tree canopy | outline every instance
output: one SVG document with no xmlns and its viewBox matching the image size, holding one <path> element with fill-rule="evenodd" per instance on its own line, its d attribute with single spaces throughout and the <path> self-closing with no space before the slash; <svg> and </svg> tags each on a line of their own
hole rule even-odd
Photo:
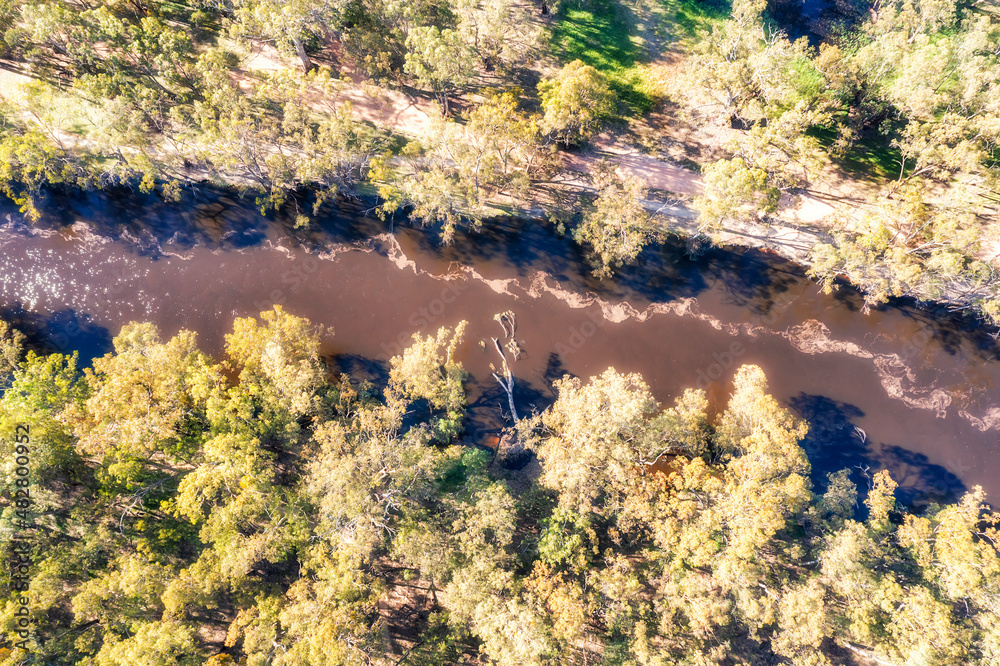
<svg viewBox="0 0 1000 666">
<path fill-rule="evenodd" d="M 894 499 L 895 483 L 885 470 L 861 480 L 850 469 L 831 473 L 821 493 L 810 482 L 810 463 L 800 444 L 809 427 L 770 396 L 765 373 L 754 365 L 737 369 L 730 393 L 715 410 L 702 390 L 687 390 L 666 408 L 658 404 L 640 375 L 608 369 L 596 377 L 558 379 L 553 403 L 517 423 L 518 436 L 538 462 L 517 472 L 493 463 L 495 452 L 457 439 L 464 427 L 466 376 L 459 362 L 464 323 L 421 337 L 390 362 L 386 385 L 377 386 L 334 373 L 319 352 L 324 331 L 277 307 L 254 318 L 237 319 L 218 363 L 197 349 L 195 334 L 184 330 L 167 340 L 150 324 L 129 324 L 114 340 L 114 350 L 81 373 L 75 356 L 6 353 L 12 373 L 0 400 L 0 425 L 30 427 L 33 560 L 27 593 L 33 628 L 26 644 L 16 634 L 21 592 L 7 582 L 2 592 L 3 664 L 22 663 L 25 658 L 71 664 L 305 664 L 412 663 L 583 664 L 611 658 L 617 663 L 843 663 L 848 653 L 885 663 L 995 663 L 1000 630 L 994 611 L 1000 584 L 997 520 L 977 487 L 956 502 L 913 513 Z M 5 463 L 1 517 L 7 535 L 18 521 L 16 466 Z M 19 337 L 6 327 L 3 338 L 14 345 Z"/>
</svg>

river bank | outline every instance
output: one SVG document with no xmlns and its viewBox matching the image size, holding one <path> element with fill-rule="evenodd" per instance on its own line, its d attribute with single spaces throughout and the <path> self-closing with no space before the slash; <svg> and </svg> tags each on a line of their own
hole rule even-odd
<svg viewBox="0 0 1000 666">
<path fill-rule="evenodd" d="M 590 179 L 603 161 L 610 161 L 622 175 L 641 179 L 649 193 L 640 203 L 651 215 L 647 223 L 652 230 L 679 234 L 700 242 L 703 230 L 691 201 L 705 190 L 697 169 L 667 160 L 660 153 L 643 151 L 612 130 L 599 136 L 583 149 L 563 150 L 550 155 L 553 173 L 543 181 L 533 182 L 529 192 L 514 202 L 489 201 L 489 214 L 565 219 L 584 211 L 599 192 Z M 713 243 L 766 249 L 812 269 L 816 266 L 816 249 L 828 250 L 825 259 L 843 242 L 834 238 L 834 231 L 854 233 L 857 213 L 871 207 L 871 183 L 841 182 L 827 172 L 811 188 L 783 194 L 776 212 L 762 219 L 753 214 L 726 220 L 721 228 L 708 231 Z M 292 189 L 276 197 L 281 202 L 289 192 L 292 198 L 316 187 L 253 171 L 252 164 L 281 148 L 257 139 L 245 148 L 252 154 L 221 164 L 213 163 L 189 146 L 187 152 L 153 147 L 157 163 L 162 163 L 155 187 L 166 194 L 181 189 L 196 190 L 210 183 L 217 187 L 241 188 L 267 207 L 276 190 Z M 387 102 L 363 81 L 340 82 L 329 91 L 309 98 L 329 114 L 350 104 L 349 116 L 361 126 L 367 124 L 403 142 L 433 145 L 433 132 L 442 123 L 435 106 L 426 98 L 406 96 Z M 865 259 L 860 270 L 845 260 L 821 267 L 819 272 L 827 281 L 838 275 L 873 284 L 872 294 L 882 289 L 882 283 L 895 283 L 889 291 L 928 301 L 940 301 L 989 319 L 1000 305 L 994 286 L 984 290 L 971 284 L 979 277 L 961 270 L 950 278 L 922 277 L 923 268 L 912 267 L 903 282 L 917 275 L 916 283 L 899 287 L 899 268 L 878 257 Z M 415 175 L 406 171 L 401 153 L 389 160 L 395 170 L 382 176 L 390 179 L 369 181 L 359 171 L 343 191 L 373 197 L 380 187 L 391 187 Z M 52 130 L 59 149 L 70 162 L 100 149 L 87 138 Z M 0 94 L 19 89 L 28 79 L 24 75 L 8 72 L 0 81 Z M 986 237 L 979 260 L 995 263 L 996 241 Z M 117 176 L 110 174 L 89 175 L 80 182 L 95 180 L 116 182 Z M 139 187 L 139 173 L 132 173 L 123 183 Z M 460 215 L 469 210 L 459 206 L 447 215 Z M 456 197 L 454 192 L 441 192 L 441 198 Z M 725 135 L 720 134 L 713 142 L 724 144 Z M 308 200 L 299 208 L 301 213 L 309 210 Z M 149 173 L 141 179 L 148 186 Z"/>
<path fill-rule="evenodd" d="M 820 243 L 833 243 L 833 238 L 823 226 L 809 222 L 796 222 L 796 211 L 811 209 L 806 218 L 816 217 L 819 194 L 808 192 L 782 199 L 782 208 L 775 215 L 759 220 L 746 219 L 732 222 L 709 235 L 700 230 L 697 211 L 690 207 L 690 198 L 668 196 L 667 192 L 654 189 L 642 203 L 660 235 L 650 246 L 680 241 L 691 253 L 703 252 L 709 244 L 723 251 L 748 249 L 766 252 L 796 264 L 804 274 L 810 271 L 812 250 Z M 252 195 L 240 190 L 237 182 L 205 180 L 203 172 L 192 169 L 179 201 L 166 200 L 157 190 L 145 195 L 129 187 L 90 190 L 73 187 L 44 190 L 45 227 L 57 219 L 62 226 L 73 221 L 58 210 L 58 203 L 73 199 L 133 201 L 128 206 L 140 213 L 151 204 L 177 211 L 187 206 L 219 207 L 221 201 L 254 209 Z M 924 309 L 933 316 L 954 319 L 960 327 L 970 330 L 982 325 L 982 335 L 996 342 L 996 329 L 983 321 L 975 311 L 959 306 L 945 294 L 909 294 L 888 300 L 887 307 L 903 306 Z M 324 205 L 317 218 L 334 214 L 339 204 L 360 210 L 373 224 L 364 226 L 369 232 L 382 223 L 377 213 L 381 201 L 370 187 L 359 193 Z M 258 224 L 248 225 L 263 227 L 282 219 L 288 234 L 305 238 L 316 237 L 309 229 L 300 229 L 296 217 L 299 205 L 308 205 L 313 195 L 306 189 L 299 193 L 305 204 L 286 205 L 284 210 L 256 214 Z M 494 226 L 526 220 L 545 226 L 553 225 L 547 210 L 537 207 L 496 209 L 498 216 L 485 221 L 486 233 Z M 410 219 L 405 213 L 395 213 L 384 222 L 390 230 L 396 223 L 411 224 L 435 243 L 441 243 L 439 228 Z M 864 299 L 864 291 L 842 276 L 833 283 L 834 290 L 846 289 Z M 204 233 L 178 232 L 182 243 L 205 241 Z M 582 181 L 569 182 L 577 191 L 596 196 L 596 190 Z M 585 262 L 586 248 L 576 245 L 577 255 L 581 263 Z M 693 177 L 688 184 L 697 190 L 701 182 Z M 37 224 L 19 216 L 23 225 L 32 226 Z M 466 237 L 475 238 L 477 231 L 465 231 Z M 141 233 L 137 228 L 125 233 Z M 623 267 L 628 272 L 636 267 Z"/>
</svg>

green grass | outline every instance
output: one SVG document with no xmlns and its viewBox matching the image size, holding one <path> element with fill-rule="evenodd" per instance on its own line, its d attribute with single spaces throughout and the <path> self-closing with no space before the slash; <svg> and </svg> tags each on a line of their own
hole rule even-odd
<svg viewBox="0 0 1000 666">
<path fill-rule="evenodd" d="M 676 10 L 676 34 L 689 39 L 697 39 L 702 32 L 709 31 L 714 26 L 728 18 L 731 12 L 731 0 L 678 0 Z"/>
<path fill-rule="evenodd" d="M 578 59 L 600 71 L 608 80 L 609 84 L 628 108 L 629 114 L 638 116 L 648 112 L 653 106 L 656 100 L 640 66 L 646 58 L 642 48 L 633 42 L 627 15 L 614 0 L 593 0 L 588 9 L 563 7 L 552 33 L 552 42 L 564 63 Z"/>
<path fill-rule="evenodd" d="M 633 27 L 631 13 L 616 0 L 592 0 L 575 7 L 564 4 L 552 32 L 552 45 L 564 64 L 579 59 L 602 73 L 627 109 L 627 115 L 640 116 L 652 109 L 658 97 L 657 87 L 648 77 L 648 70 L 643 65 L 650 60 L 643 39 Z M 658 36 L 670 36 L 691 41 L 730 14 L 730 0 L 659 0 L 655 6 L 644 6 L 638 19 L 641 26 Z"/>
<path fill-rule="evenodd" d="M 999 146 L 990 151 L 984 163 L 988 169 L 996 169 L 1000 168 L 1000 146 Z"/>
<path fill-rule="evenodd" d="M 828 152 L 833 163 L 856 178 L 878 179 L 895 178 L 899 176 L 902 156 L 900 150 L 891 145 L 891 137 L 875 132 L 871 132 L 855 143 L 853 147 L 846 155 L 838 157 Z M 836 128 L 826 127 L 811 127 L 806 135 L 816 137 L 824 149 L 829 149 L 837 138 Z"/>
<path fill-rule="evenodd" d="M 594 0 L 593 7 L 589 9 L 563 7 L 553 33 L 554 41 L 567 61 L 579 59 L 602 71 L 620 71 L 632 67 L 641 55 L 638 48 L 631 42 L 629 28 L 626 18 L 616 3 L 610 0 Z"/>
</svg>

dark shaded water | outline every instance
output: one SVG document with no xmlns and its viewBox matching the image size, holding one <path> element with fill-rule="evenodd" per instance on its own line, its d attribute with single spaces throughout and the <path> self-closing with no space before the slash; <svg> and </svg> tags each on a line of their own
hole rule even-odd
<svg viewBox="0 0 1000 666">
<path fill-rule="evenodd" d="M 488 373 L 496 354 L 478 344 L 502 333 L 492 315 L 510 309 L 517 314 L 516 338 L 525 353 L 513 364 L 521 411 L 544 407 L 552 398 L 551 381 L 567 373 L 588 377 L 611 367 L 642 373 L 661 402 L 669 402 L 685 387 L 702 386 L 716 402 L 723 401 L 736 366 L 752 362 L 764 367 L 776 397 L 812 423 L 806 444 L 821 483 L 823 471 L 852 467 L 891 470 L 909 501 L 952 497 L 977 483 L 1000 497 L 995 456 L 1000 435 L 1000 408 L 996 401 L 1000 367 L 996 341 L 984 333 L 902 307 L 862 314 L 854 294 L 825 295 L 795 266 L 758 252 L 709 251 L 694 261 L 677 245 L 646 252 L 642 265 L 605 284 L 593 280 L 571 246 L 534 222 L 507 223 L 501 231 L 464 238 L 442 251 L 423 231 L 397 227 L 393 232 L 358 209 L 344 209 L 304 233 L 292 231 L 284 220 L 265 220 L 251 206 L 214 194 L 207 202 L 168 206 L 153 199 L 93 197 L 51 202 L 46 232 L 33 231 L 9 211 L 0 234 L 0 306 L 51 348 L 80 351 L 88 358 L 106 351 L 121 325 L 136 319 L 156 322 L 166 338 L 184 327 L 197 331 L 203 348 L 218 356 L 234 317 L 252 315 L 275 304 L 335 329 L 325 346 L 343 369 L 375 379 L 385 376 L 384 359 L 398 352 L 414 332 L 429 332 L 464 319 L 470 322 L 461 359 L 472 375 L 473 437 L 483 441 L 501 424 L 506 399 Z"/>
</svg>

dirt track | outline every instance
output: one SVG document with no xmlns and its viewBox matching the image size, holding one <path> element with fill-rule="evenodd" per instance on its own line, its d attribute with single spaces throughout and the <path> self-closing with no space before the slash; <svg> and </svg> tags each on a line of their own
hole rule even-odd
<svg viewBox="0 0 1000 666">
<path fill-rule="evenodd" d="M 690 233 L 697 233 L 697 213 L 685 203 L 702 192 L 703 185 L 699 173 L 659 159 L 608 139 L 598 138 L 586 153 L 562 152 L 563 164 L 569 182 L 582 188 L 588 188 L 587 176 L 599 160 L 607 158 L 617 163 L 622 172 L 639 177 L 658 196 L 645 201 L 646 207 L 660 216 L 671 226 Z M 348 101 L 352 106 L 355 117 L 413 138 L 423 138 L 429 135 L 440 112 L 438 106 L 428 98 L 377 87 L 369 83 L 356 73 L 347 70 L 346 77 L 333 82 L 333 93 L 311 89 L 306 96 L 306 103 L 317 112 L 329 113 Z M 799 228 L 801 224 L 812 227 L 835 212 L 835 207 L 823 200 L 824 195 L 804 194 L 792 199 L 783 197 L 777 218 L 786 224 L 775 221 L 766 228 L 748 224 L 722 230 L 720 240 L 745 245 L 769 247 L 796 261 L 806 261 L 811 246 L 821 239 L 821 234 Z M 253 77 L 272 74 L 295 67 L 271 46 L 259 45 L 232 75 L 233 82 L 244 89 L 250 89 Z M 16 96 L 20 85 L 32 79 L 21 74 L 0 69 L 0 94 L 9 97 Z"/>
</svg>

